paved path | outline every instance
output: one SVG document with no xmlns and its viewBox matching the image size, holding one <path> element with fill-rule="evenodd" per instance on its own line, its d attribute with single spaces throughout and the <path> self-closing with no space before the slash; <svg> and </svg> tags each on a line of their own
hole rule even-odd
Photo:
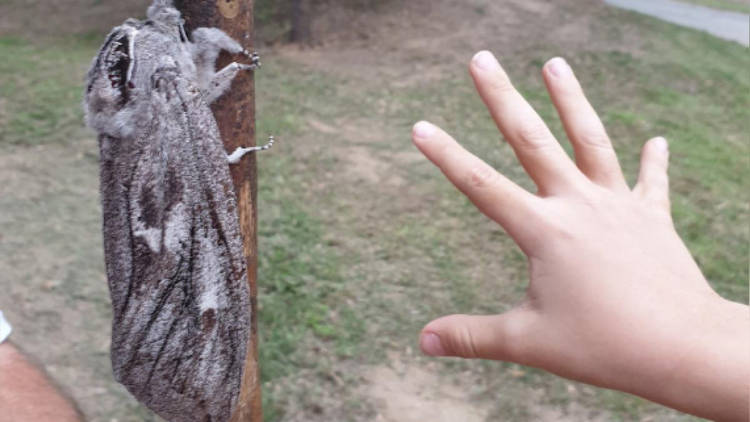
<svg viewBox="0 0 750 422">
<path fill-rule="evenodd" d="M 716 9 L 689 4 L 671 0 L 603 0 L 607 3 L 622 8 L 632 10 L 680 25 L 708 32 L 718 37 L 737 42 L 746 46 L 750 45 L 750 15 L 734 12 L 721 11 Z"/>
</svg>

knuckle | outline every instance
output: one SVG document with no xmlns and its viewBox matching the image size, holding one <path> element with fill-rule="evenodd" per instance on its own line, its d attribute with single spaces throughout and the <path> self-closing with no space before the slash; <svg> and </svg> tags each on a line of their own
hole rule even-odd
<svg viewBox="0 0 750 422">
<path fill-rule="evenodd" d="M 475 337 L 469 325 L 468 324 L 469 322 L 467 317 L 461 316 L 451 338 L 452 340 L 450 346 L 453 350 L 451 351 L 457 356 L 470 359 L 479 357 L 478 347 L 477 346 Z"/>
<path fill-rule="evenodd" d="M 532 124 L 526 124 L 521 126 L 518 131 L 518 146 L 529 150 L 541 149 L 550 146 L 550 132 L 544 124 L 540 123 L 534 123 Z"/>
<path fill-rule="evenodd" d="M 588 128 L 581 131 L 576 138 L 577 142 L 582 146 L 594 148 L 607 150 L 609 151 L 613 149 L 609 138 L 603 130 L 599 128 Z"/>
<path fill-rule="evenodd" d="M 466 179 L 466 186 L 472 189 L 483 189 L 489 187 L 494 186 L 498 177 L 498 173 L 488 165 L 484 163 L 479 163 L 472 167 L 467 174 Z"/>
</svg>

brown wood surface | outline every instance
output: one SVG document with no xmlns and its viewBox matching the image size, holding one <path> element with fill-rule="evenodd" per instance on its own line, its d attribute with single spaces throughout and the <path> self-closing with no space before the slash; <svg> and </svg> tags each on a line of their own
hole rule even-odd
<svg viewBox="0 0 750 422">
<path fill-rule="evenodd" d="M 251 153 L 242 158 L 241 162 L 230 167 L 237 198 L 239 218 L 248 270 L 248 280 L 250 287 L 252 312 L 250 337 L 240 396 L 232 422 L 262 422 L 261 393 L 257 346 L 257 267 L 256 200 L 257 194 L 255 153 Z M 254 44 L 253 0 L 174 0 L 176 7 L 181 11 L 186 22 L 185 26 L 188 33 L 198 27 L 218 27 L 240 42 L 246 50 L 252 52 Z M 212 106 L 226 150 L 230 152 L 239 146 L 255 146 L 255 107 L 254 80 L 252 72 L 241 72 L 234 81 L 230 90 Z M 234 60 L 247 63 L 248 59 L 242 56 L 234 57 L 223 52 L 217 62 L 217 68 L 221 68 Z"/>
</svg>

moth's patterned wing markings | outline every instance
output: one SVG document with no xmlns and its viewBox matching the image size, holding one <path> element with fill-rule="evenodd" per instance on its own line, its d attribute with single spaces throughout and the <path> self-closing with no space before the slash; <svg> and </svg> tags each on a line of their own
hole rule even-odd
<svg viewBox="0 0 750 422">
<path fill-rule="evenodd" d="M 87 122 L 100 133 L 101 179 L 106 265 L 114 312 L 111 356 L 115 376 L 142 402 L 170 421 L 206 420 L 227 421 L 238 398 L 247 344 L 249 324 L 249 290 L 245 280 L 246 269 L 234 195 L 226 157 L 216 123 L 200 89 L 193 82 L 194 69 L 185 64 L 190 58 L 170 56 L 185 53 L 185 48 L 153 26 L 131 21 L 111 32 L 89 74 L 86 95 Z M 127 65 L 133 73 L 123 84 L 119 76 Z"/>
<path fill-rule="evenodd" d="M 249 288 L 246 283 L 247 272 L 239 227 L 233 186 L 226 161 L 226 153 L 219 138 L 219 132 L 215 120 L 198 119 L 195 115 L 198 110 L 208 110 L 208 105 L 204 98 L 190 81 L 178 77 L 177 82 L 180 87 L 176 91 L 182 96 L 189 96 L 190 100 L 184 100 L 182 104 L 192 104 L 185 110 L 195 141 L 190 143 L 195 157 L 203 157 L 195 161 L 205 197 L 201 198 L 200 203 L 205 205 L 209 213 L 213 233 L 217 236 L 214 242 L 219 242 L 222 248 L 210 248 L 221 252 L 221 256 L 215 257 L 224 263 L 219 267 L 224 273 L 225 289 L 221 289 L 218 283 L 208 284 L 200 302 L 202 322 L 208 327 L 216 327 L 217 335 L 223 340 L 209 342 L 211 347 L 220 349 L 217 354 L 231 358 L 226 366 L 242 371 L 246 351 L 249 325 L 248 313 L 236 307 L 227 307 L 226 303 L 245 301 L 245 309 L 249 308 Z M 237 323 L 217 325 L 217 318 L 221 317 L 221 313 L 230 313 Z M 223 376 L 215 378 L 221 384 L 227 384 L 234 371 L 224 371 Z M 235 377 L 237 390 L 239 388 L 240 377 Z M 221 292 L 226 294 L 216 297 L 214 291 Z M 242 353 L 228 353 L 233 350 L 242 350 Z M 209 268 L 209 273 L 215 273 L 217 269 Z"/>
<path fill-rule="evenodd" d="M 113 333 L 113 337 L 123 336 L 121 353 L 112 353 L 117 376 L 133 393 L 159 413 L 173 421 L 190 413 L 190 421 L 198 414 L 209 414 L 213 420 L 227 420 L 235 403 L 245 356 L 248 321 L 247 311 L 249 293 L 244 279 L 246 272 L 230 179 L 215 123 L 200 116 L 208 107 L 175 69 L 156 70 L 152 115 L 162 116 L 150 131 L 161 134 L 160 139 L 144 138 L 134 157 L 137 169 L 132 181 L 130 229 L 134 240 L 132 285 L 129 309 L 124 309 L 119 332 Z M 153 229 L 160 230 L 159 247 L 155 250 L 153 240 L 132 230 L 141 225 L 141 232 Z M 191 219 L 173 212 L 180 209 L 190 209 Z M 164 395 L 165 389 L 176 388 L 174 396 Z M 199 408 L 184 408 L 190 402 Z"/>
<path fill-rule="evenodd" d="M 129 219 L 120 231 L 129 230 L 132 241 L 131 253 L 133 266 L 130 279 L 110 281 L 114 284 L 129 284 L 128 296 L 113 297 L 113 303 L 121 302 L 120 313 L 115 315 L 116 323 L 113 332 L 113 343 L 112 354 L 116 377 L 129 387 L 136 396 L 148 403 L 152 400 L 148 386 L 159 363 L 159 354 L 173 338 L 175 324 L 184 322 L 179 305 L 190 298 L 179 285 L 191 284 L 192 280 L 184 276 L 184 259 L 173 251 L 162 250 L 163 236 L 159 236 L 157 245 L 142 234 L 147 229 L 163 231 L 164 221 L 174 203 L 185 203 L 184 190 L 157 191 L 165 188 L 166 162 L 163 157 L 166 144 L 172 139 L 181 137 L 179 128 L 163 122 L 174 118 L 168 114 L 167 107 L 160 107 L 156 93 L 152 92 L 150 116 L 162 114 L 161 118 L 151 120 L 147 133 L 160 135 L 156 137 L 145 136 L 134 140 L 135 147 L 130 162 L 133 166 L 132 178 L 128 182 L 130 189 L 126 198 L 129 211 Z M 163 196 L 164 192 L 172 196 L 168 200 Z"/>
</svg>

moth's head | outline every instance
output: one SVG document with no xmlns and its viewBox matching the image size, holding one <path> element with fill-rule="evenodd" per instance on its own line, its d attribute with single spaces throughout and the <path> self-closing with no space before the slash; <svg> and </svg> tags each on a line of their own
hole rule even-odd
<svg viewBox="0 0 750 422">
<path fill-rule="evenodd" d="M 168 25 L 179 26 L 182 22 L 181 14 L 174 6 L 172 0 L 154 0 L 154 1 L 147 11 L 147 16 L 150 20 Z"/>
<path fill-rule="evenodd" d="M 135 86 L 133 80 L 133 75 L 135 64 L 135 57 L 132 51 L 132 41 L 135 31 L 129 25 L 124 25 L 115 29 L 109 36 L 95 58 L 87 75 L 87 83 L 84 98 L 84 106 L 88 125 L 97 131 L 111 133 L 116 131 L 112 128 L 104 127 L 113 121 L 113 117 L 126 107 L 134 97 Z"/>
</svg>

